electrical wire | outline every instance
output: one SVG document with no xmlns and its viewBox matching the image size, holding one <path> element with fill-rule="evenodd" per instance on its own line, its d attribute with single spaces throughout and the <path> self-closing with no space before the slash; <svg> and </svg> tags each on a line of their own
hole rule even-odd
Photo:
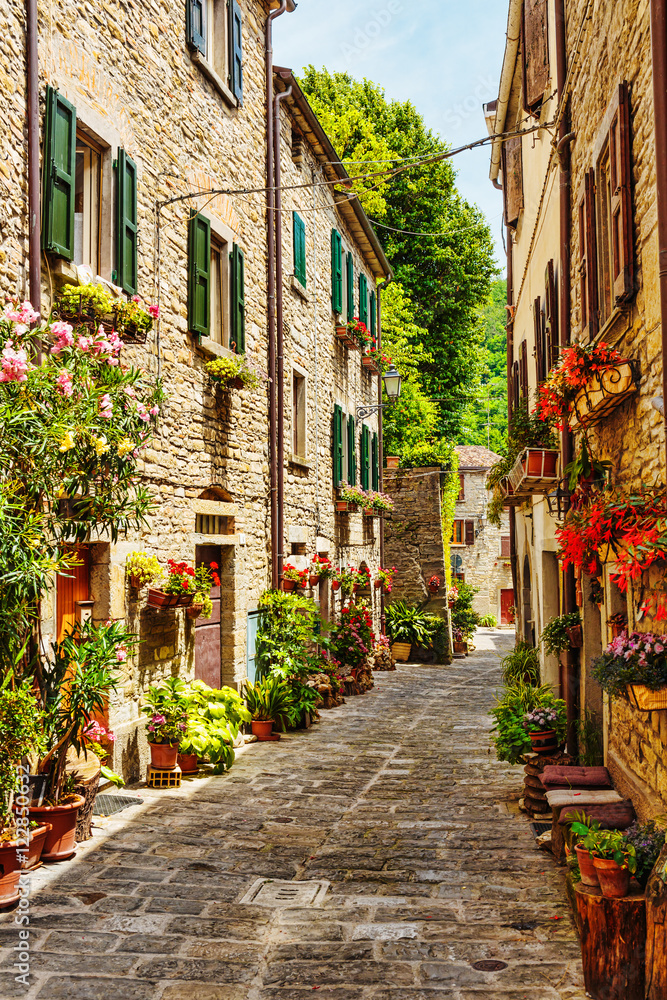
<svg viewBox="0 0 667 1000">
<path fill-rule="evenodd" d="M 368 219 L 372 224 L 381 228 L 389 230 L 395 233 L 421 237 L 444 238 L 455 236 L 461 233 L 487 226 L 489 222 L 501 217 L 503 213 L 498 213 L 498 215 L 493 216 L 489 219 L 461 229 L 438 233 L 434 232 L 418 232 L 395 228 L 379 222 L 373 219 Z"/>
</svg>

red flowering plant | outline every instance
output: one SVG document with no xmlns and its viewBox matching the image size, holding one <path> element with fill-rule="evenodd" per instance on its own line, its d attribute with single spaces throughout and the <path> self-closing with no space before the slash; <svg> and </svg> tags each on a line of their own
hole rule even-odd
<svg viewBox="0 0 667 1000">
<path fill-rule="evenodd" d="M 359 317 L 355 317 L 347 323 L 347 328 L 349 336 L 356 340 L 363 352 L 372 344 L 372 337 L 365 323 L 359 319 Z"/>
<path fill-rule="evenodd" d="M 173 595 L 194 594 L 196 587 L 194 576 L 195 577 L 196 570 L 185 562 L 176 563 L 173 559 L 168 559 L 168 578 L 164 588 L 164 592 Z"/>
<path fill-rule="evenodd" d="M 202 564 L 196 568 L 194 576 L 194 591 L 193 604 L 202 606 L 201 615 L 204 619 L 210 617 L 212 610 L 211 591 L 214 586 L 218 588 L 221 584 L 220 578 L 218 574 L 219 564 L 213 561 L 206 565 Z"/>
<path fill-rule="evenodd" d="M 371 575 L 370 568 L 363 566 L 352 570 L 354 581 L 353 585 L 354 590 L 361 589 L 367 589 L 370 585 Z"/>
<path fill-rule="evenodd" d="M 667 559 L 667 490 L 663 487 L 643 489 L 631 494 L 619 490 L 603 490 L 575 500 L 565 519 L 564 524 L 555 530 L 560 547 L 559 556 L 564 569 L 571 565 L 591 575 L 599 575 L 599 554 L 610 555 L 606 550 L 609 546 L 614 555 L 615 565 L 611 580 L 625 593 L 631 584 L 641 585 L 643 575 L 653 564 Z M 654 607 L 656 620 L 667 620 L 667 590 L 654 590 L 644 602 L 642 610 L 647 611 Z"/>
<path fill-rule="evenodd" d="M 328 579 L 332 574 L 332 568 L 330 560 L 326 556 L 322 556 L 315 554 L 312 559 L 308 571 L 310 577 L 317 577 L 318 579 Z"/>
<path fill-rule="evenodd" d="M 381 567 L 378 568 L 378 572 L 377 579 L 387 594 L 392 591 L 394 576 L 397 571 L 395 565 L 389 569 L 385 569 Z"/>
<path fill-rule="evenodd" d="M 564 348 L 560 363 L 553 368 L 545 381 L 539 386 L 537 412 L 540 418 L 549 423 L 554 423 L 558 430 L 564 429 L 574 400 L 579 392 L 583 388 L 599 373 L 622 360 L 622 356 L 605 342 L 584 346 L 577 344 Z"/>
<path fill-rule="evenodd" d="M 355 669 L 364 665 L 372 651 L 375 637 L 373 632 L 371 616 L 364 601 L 356 605 L 352 604 L 342 609 L 340 623 L 332 630 L 331 639 L 331 651 L 335 659 L 340 663 Z"/>
<path fill-rule="evenodd" d="M 375 347 L 370 347 L 364 351 L 365 356 L 370 357 L 376 364 L 383 374 L 387 369 L 393 365 L 392 358 L 383 351 Z"/>
</svg>

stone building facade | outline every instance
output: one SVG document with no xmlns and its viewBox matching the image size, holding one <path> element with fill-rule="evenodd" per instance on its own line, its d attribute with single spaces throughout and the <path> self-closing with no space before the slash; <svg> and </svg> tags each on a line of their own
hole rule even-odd
<svg viewBox="0 0 667 1000">
<path fill-rule="evenodd" d="M 271 584 L 268 391 L 264 388 L 224 391 L 213 383 L 203 368 L 209 359 L 244 350 L 251 365 L 268 370 L 267 147 L 265 26 L 276 0 L 182 0 L 153 14 L 137 1 L 95 9 L 62 0 L 39 6 L 39 79 L 42 174 L 51 169 L 47 119 L 52 113 L 76 147 L 71 193 L 75 200 L 75 225 L 69 254 L 57 250 L 58 240 L 47 233 L 42 261 L 42 315 L 48 315 L 61 285 L 95 281 L 118 286 L 159 307 L 160 317 L 144 344 L 124 344 L 123 357 L 161 376 L 167 395 L 154 438 L 140 458 L 140 471 L 157 504 L 147 528 L 117 542 L 91 532 L 74 579 L 59 579 L 43 609 L 44 643 L 57 639 L 91 600 L 94 619 L 125 619 L 141 639 L 138 655 L 123 665 L 122 685 L 109 704 L 109 723 L 117 735 L 113 765 L 128 777 L 137 777 L 146 758 L 145 735 L 139 723 L 142 692 L 161 678 L 174 675 L 239 686 L 246 675 L 260 594 Z M 354 260 L 355 281 L 363 271 L 368 296 L 377 296 L 376 282 L 391 272 L 361 207 L 337 207 L 331 185 L 308 192 L 318 207 L 290 201 L 283 218 L 285 330 L 285 427 L 292 436 L 293 372 L 305 380 L 299 389 L 305 428 L 304 454 L 285 453 L 285 561 L 307 560 L 318 549 L 336 562 L 379 564 L 379 529 L 355 519 L 348 525 L 334 518 L 331 453 L 333 400 L 354 416 L 356 403 L 376 399 L 378 387 L 336 341 L 330 277 L 331 229 L 339 229 Z M 0 244 L 0 290 L 4 295 L 26 297 L 27 235 L 24 54 L 19 40 L 25 37 L 23 6 L 10 2 L 0 15 L 5 70 L 0 75 L 4 159 L 0 163 L 2 240 Z M 157 612 L 127 589 L 124 560 L 135 549 L 190 563 L 217 560 L 222 584 L 210 620 L 191 622 L 181 611 Z M 286 185 L 333 170 L 346 177 L 312 112 L 301 165 L 293 157 L 291 111 L 282 106 L 281 154 Z M 136 273 L 125 274 L 119 254 L 119 178 L 125 167 L 136 199 Z M 291 264 L 291 212 L 299 208 L 306 222 L 306 250 L 312 265 L 304 290 L 298 287 Z M 205 319 L 193 309 L 192 281 L 205 288 Z M 206 238 L 204 267 L 193 249 L 193 227 Z M 241 294 L 232 268 L 241 259 L 245 274 Z"/>
<path fill-rule="evenodd" d="M 636 391 L 587 430 L 587 442 L 596 459 L 610 463 L 612 485 L 635 487 L 665 483 L 665 426 L 660 410 L 663 378 L 651 10 L 652 4 L 603 0 L 592 9 L 586 0 L 534 0 L 525 5 L 510 2 L 509 27 L 498 100 L 484 108 L 491 135 L 531 131 L 494 142 L 490 178 L 503 184 L 508 244 L 508 374 L 511 407 L 534 405 L 534 391 L 556 361 L 561 344 L 605 342 L 633 363 Z M 602 565 L 603 604 L 591 603 L 590 578 L 571 581 L 560 569 L 554 531 L 559 519 L 542 494 L 511 510 L 519 635 L 536 642 L 547 620 L 579 606 L 584 625 L 584 649 L 570 653 L 562 663 L 542 653 L 543 676 L 567 697 L 571 721 L 590 711 L 604 732 L 605 760 L 621 793 L 631 796 L 642 815 L 654 814 L 667 800 L 667 713 L 642 714 L 620 700 L 609 701 L 590 674 L 590 664 L 611 639 L 607 622 L 612 613 L 625 613 L 630 629 L 651 630 L 653 622 L 639 618 L 639 593 L 622 594 L 613 582 L 613 561 Z M 560 476 L 567 461 L 563 449 L 577 457 L 585 436 L 576 425 L 561 438 Z"/>
<path fill-rule="evenodd" d="M 482 616 L 492 615 L 503 625 L 512 624 L 514 603 L 510 556 L 509 517 L 505 511 L 502 516 L 500 529 L 488 521 L 487 510 L 490 496 L 486 481 L 489 469 L 500 457 L 487 449 L 479 446 L 461 446 L 456 449 L 459 459 L 459 475 L 461 487 L 456 506 L 450 551 L 452 582 L 462 580 L 480 590 L 473 600 L 473 607 Z"/>
</svg>

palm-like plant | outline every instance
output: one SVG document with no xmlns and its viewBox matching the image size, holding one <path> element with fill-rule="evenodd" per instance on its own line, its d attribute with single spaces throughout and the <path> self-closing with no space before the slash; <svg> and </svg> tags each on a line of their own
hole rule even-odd
<svg viewBox="0 0 667 1000">
<path fill-rule="evenodd" d="M 404 601 L 395 601 L 386 610 L 386 617 L 387 627 L 394 642 L 408 643 L 412 645 L 428 645 L 431 641 L 433 630 L 431 616 L 422 611 L 418 605 L 411 606 Z"/>
<path fill-rule="evenodd" d="M 260 721 L 277 721 L 283 716 L 289 716 L 294 705 L 294 696 L 290 684 L 274 675 L 269 675 L 256 683 L 247 682 L 244 686 L 244 695 L 253 720 Z"/>
</svg>

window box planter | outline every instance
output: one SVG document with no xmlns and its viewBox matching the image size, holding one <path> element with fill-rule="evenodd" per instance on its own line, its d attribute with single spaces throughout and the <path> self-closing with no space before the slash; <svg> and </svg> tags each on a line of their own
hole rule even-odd
<svg viewBox="0 0 667 1000">
<path fill-rule="evenodd" d="M 347 326 L 337 326 L 335 331 L 336 337 L 344 346 L 350 349 L 358 349 L 359 346 L 356 340 L 350 336 Z"/>
<path fill-rule="evenodd" d="M 637 376 L 632 362 L 623 360 L 609 366 L 593 377 L 589 382 L 577 395 L 573 403 L 574 412 L 570 420 L 570 428 L 588 427 L 602 420 L 629 397 L 637 391 Z"/>
<path fill-rule="evenodd" d="M 667 710 L 667 687 L 658 688 L 654 690 L 643 685 L 635 684 L 627 685 L 627 692 L 630 703 L 640 711 L 656 711 Z"/>
<path fill-rule="evenodd" d="M 168 594 L 161 590 L 157 589 L 149 588 L 147 604 L 150 607 L 158 608 L 175 607 L 178 602 L 178 595 Z"/>
<path fill-rule="evenodd" d="M 368 371 L 372 373 L 380 373 L 380 368 L 376 361 L 372 357 L 362 356 L 362 367 Z"/>
<path fill-rule="evenodd" d="M 536 448 L 526 448 L 518 458 L 509 475 L 509 482 L 514 492 L 517 497 L 524 497 L 547 492 L 555 487 L 558 482 L 558 466 L 559 452 L 555 450 Z"/>
<path fill-rule="evenodd" d="M 375 518 L 379 518 L 383 516 L 383 512 L 374 510 L 373 508 L 367 508 L 363 510 L 363 516 L 370 519 Z"/>
<path fill-rule="evenodd" d="M 358 505 L 352 503 L 347 501 L 337 500 L 336 503 L 336 513 L 352 513 L 358 510 Z"/>
</svg>

